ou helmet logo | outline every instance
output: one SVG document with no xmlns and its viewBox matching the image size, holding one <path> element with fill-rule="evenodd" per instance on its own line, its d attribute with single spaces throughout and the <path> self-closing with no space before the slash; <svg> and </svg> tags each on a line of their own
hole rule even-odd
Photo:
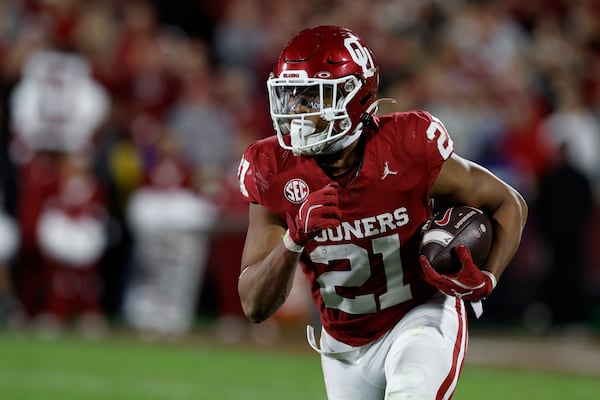
<svg viewBox="0 0 600 400">
<path fill-rule="evenodd" d="M 349 37 L 344 40 L 344 45 L 349 52 L 354 62 L 361 67 L 363 72 L 364 78 L 368 78 L 374 76 L 376 69 L 371 55 L 368 49 L 361 44 L 357 38 L 353 37 Z"/>
<path fill-rule="evenodd" d="M 309 192 L 310 192 L 307 184 L 301 179 L 296 178 L 287 182 L 284 188 L 284 196 L 291 202 L 297 204 L 304 202 L 308 196 Z"/>
</svg>

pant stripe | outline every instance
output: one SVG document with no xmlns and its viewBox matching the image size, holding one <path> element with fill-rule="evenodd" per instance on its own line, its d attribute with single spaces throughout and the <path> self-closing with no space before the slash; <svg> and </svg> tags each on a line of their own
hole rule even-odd
<svg viewBox="0 0 600 400">
<path fill-rule="evenodd" d="M 442 384 L 436 396 L 436 399 L 441 400 L 446 400 L 451 399 L 457 384 L 458 379 L 463 367 L 468 339 L 468 335 L 466 314 L 464 304 L 460 299 L 456 298 L 456 304 L 455 304 L 458 320 L 458 329 L 453 354 L 452 366 L 446 378 Z"/>
</svg>

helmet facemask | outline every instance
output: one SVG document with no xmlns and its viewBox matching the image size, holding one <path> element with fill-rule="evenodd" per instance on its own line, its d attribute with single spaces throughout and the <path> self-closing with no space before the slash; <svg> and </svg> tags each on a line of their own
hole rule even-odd
<svg viewBox="0 0 600 400">
<path fill-rule="evenodd" d="M 346 107 L 359 91 L 362 85 L 361 81 L 353 75 L 346 76 L 336 79 L 308 78 L 305 71 L 287 71 L 283 72 L 282 77 L 271 77 L 267 82 L 270 104 L 270 112 L 278 138 L 280 146 L 298 155 L 331 154 L 345 147 L 360 135 L 361 125 L 357 126 L 353 132 L 349 132 L 353 125 Z M 285 139 L 289 134 L 289 140 Z"/>
</svg>

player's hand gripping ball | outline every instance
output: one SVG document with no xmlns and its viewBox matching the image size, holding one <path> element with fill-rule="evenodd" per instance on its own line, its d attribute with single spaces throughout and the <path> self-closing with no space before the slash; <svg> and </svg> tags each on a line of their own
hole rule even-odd
<svg viewBox="0 0 600 400">
<path fill-rule="evenodd" d="M 458 272 L 463 266 L 456 252 L 456 247 L 460 244 L 465 245 L 470 252 L 474 264 L 480 267 L 485 263 L 492 244 L 492 225 L 487 215 L 477 208 L 465 206 L 457 206 L 449 208 L 430 219 L 422 228 L 422 237 L 420 247 L 421 254 L 425 256 L 434 270 L 441 274 L 453 274 Z"/>
</svg>

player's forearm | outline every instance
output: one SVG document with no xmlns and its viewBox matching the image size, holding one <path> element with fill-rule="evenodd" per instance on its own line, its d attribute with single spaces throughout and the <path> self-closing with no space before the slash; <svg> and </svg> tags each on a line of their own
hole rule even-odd
<svg viewBox="0 0 600 400">
<path fill-rule="evenodd" d="M 494 242 L 487 261 L 483 268 L 491 272 L 499 279 L 502 274 L 514 256 L 519 246 L 521 239 L 521 235 L 526 222 L 528 211 L 527 205 L 521 196 L 517 192 L 512 192 L 510 200 L 505 200 L 492 215 L 494 222 Z"/>
<path fill-rule="evenodd" d="M 291 290 L 299 257 L 298 253 L 290 252 L 283 244 L 279 244 L 261 261 L 251 265 L 243 270 L 238 282 L 238 289 L 243 310 L 248 319 L 258 324 L 270 317 L 285 301 Z"/>
</svg>

